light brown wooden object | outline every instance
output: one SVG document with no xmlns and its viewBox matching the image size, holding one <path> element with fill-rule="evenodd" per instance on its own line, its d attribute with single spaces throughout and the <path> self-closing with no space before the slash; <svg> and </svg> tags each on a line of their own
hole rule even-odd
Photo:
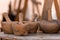
<svg viewBox="0 0 60 40">
<path fill-rule="evenodd" d="M 15 10 L 17 14 L 16 15 L 15 20 L 18 21 L 19 21 L 19 14 L 20 12 L 21 0 L 19 0 L 19 2 L 17 10 Z"/>
<path fill-rule="evenodd" d="M 41 5 L 41 2 L 37 2 L 36 0 L 32 0 L 33 6 L 33 13 L 32 20 L 34 21 L 36 17 L 38 21 L 40 17 L 40 11 L 39 13 L 40 9 L 39 11 L 38 5 Z M 37 12 L 36 14 L 35 12 L 34 9 L 35 11 L 34 7 L 35 5 Z"/>
<path fill-rule="evenodd" d="M 52 19 L 51 9 L 49 9 L 48 12 L 48 21 L 51 21 Z"/>
<path fill-rule="evenodd" d="M 60 16 L 59 7 L 57 0 L 54 0 L 55 7 L 58 20 L 60 20 Z"/>
<path fill-rule="evenodd" d="M 7 23 L 11 23 L 11 21 L 8 15 L 8 13 L 3 13 L 3 17 L 6 19 Z"/>
<path fill-rule="evenodd" d="M 42 18 L 42 19 L 47 20 L 49 19 L 47 19 L 48 15 L 47 17 L 48 13 L 48 10 L 51 9 L 53 1 L 54 0 L 45 0 L 43 9 Z"/>
<path fill-rule="evenodd" d="M 27 9 L 28 0 L 25 0 L 24 7 L 23 9 L 20 9 L 21 3 L 21 1 L 18 8 L 20 10 L 17 10 L 17 14 L 15 19 L 17 20 L 15 21 L 19 21 L 19 13 L 22 13 L 23 15 L 23 20 L 25 20 L 26 9 Z"/>
<path fill-rule="evenodd" d="M 53 0 L 45 0 L 44 9 L 43 7 L 42 19 L 44 19 L 39 22 L 41 30 L 45 33 L 58 33 L 59 31 L 59 26 L 56 20 L 54 20 L 52 21 L 51 11 Z"/>
<path fill-rule="evenodd" d="M 26 10 L 27 10 L 28 0 L 25 0 L 23 11 L 22 14 L 23 12 L 23 20 L 25 20 Z"/>
<path fill-rule="evenodd" d="M 15 11 L 16 1 L 16 0 L 14 2 L 14 9 Z"/>
</svg>

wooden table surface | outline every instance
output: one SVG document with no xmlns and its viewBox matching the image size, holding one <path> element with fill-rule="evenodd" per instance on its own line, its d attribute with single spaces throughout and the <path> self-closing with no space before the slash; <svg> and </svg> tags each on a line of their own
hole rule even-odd
<svg viewBox="0 0 60 40">
<path fill-rule="evenodd" d="M 17 36 L 10 34 L 5 34 L 2 32 L 0 32 L 0 38 L 10 39 L 19 40 L 49 40 L 47 39 L 51 40 L 49 39 L 54 40 L 52 39 L 57 40 L 59 40 L 60 38 L 60 33 L 56 34 L 45 34 L 43 33 L 31 34 L 27 36 Z"/>
</svg>

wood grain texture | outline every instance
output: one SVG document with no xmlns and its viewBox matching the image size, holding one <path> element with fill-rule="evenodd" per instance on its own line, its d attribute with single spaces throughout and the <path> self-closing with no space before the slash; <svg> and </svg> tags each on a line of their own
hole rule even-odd
<svg viewBox="0 0 60 40">
<path fill-rule="evenodd" d="M 47 17 L 48 13 L 48 10 L 51 9 L 53 1 L 54 0 L 45 0 L 43 9 L 42 18 L 42 19 L 47 20 L 48 20 L 48 15 Z"/>
<path fill-rule="evenodd" d="M 57 0 L 54 0 L 55 8 L 56 9 L 56 13 L 58 20 L 60 20 L 60 16 L 59 7 Z"/>
<path fill-rule="evenodd" d="M 20 10 L 17 10 L 17 14 L 15 20 L 18 21 L 19 21 L 19 13 L 22 13 L 23 15 L 23 20 L 25 20 L 25 17 L 27 8 L 28 0 L 25 0 L 24 4 L 24 8 L 22 9 L 20 9 L 21 3 L 20 5 L 19 3 L 20 6 L 17 8 Z M 23 4 L 22 3 L 22 5 L 23 5 Z"/>
<path fill-rule="evenodd" d="M 49 9 L 48 12 L 48 21 L 51 21 L 52 19 L 51 9 Z"/>
</svg>

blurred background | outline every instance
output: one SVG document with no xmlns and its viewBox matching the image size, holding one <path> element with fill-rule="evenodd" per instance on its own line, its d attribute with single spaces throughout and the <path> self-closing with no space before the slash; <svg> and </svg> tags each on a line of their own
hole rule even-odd
<svg viewBox="0 0 60 40">
<path fill-rule="evenodd" d="M 12 11 L 14 15 L 16 15 L 15 10 L 16 9 L 18 8 L 19 0 L 0 0 L 0 20 L 4 19 L 3 18 L 2 14 L 5 12 L 8 13 L 9 9 L 9 4 L 11 4 L 11 11 Z M 32 19 L 33 13 L 33 4 L 32 0 L 28 0 L 26 13 L 26 18 L 28 19 Z M 45 0 L 36 0 L 36 2 L 39 2 L 42 3 L 38 5 L 38 8 L 40 16 L 42 15 L 44 3 Z M 52 12 L 52 19 L 57 20 L 56 12 L 54 2 L 53 2 L 51 10 Z M 22 0 L 20 9 L 22 9 L 24 6 L 24 1 L 26 0 Z M 34 13 L 38 13 L 35 5 L 34 8 Z M 60 3 L 60 0 L 56 0 L 58 1 L 58 5 L 60 6 L 59 1 Z M 15 5 L 15 6 L 14 7 L 14 5 Z M 59 9 L 60 9 L 60 8 L 59 7 Z"/>
</svg>

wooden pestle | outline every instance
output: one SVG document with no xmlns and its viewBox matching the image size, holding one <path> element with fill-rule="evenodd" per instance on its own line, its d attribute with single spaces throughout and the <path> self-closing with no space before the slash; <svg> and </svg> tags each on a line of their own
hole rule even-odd
<svg viewBox="0 0 60 40">
<path fill-rule="evenodd" d="M 22 0 L 20 0 L 19 5 L 17 10 L 17 14 L 15 20 L 19 21 L 19 13 L 22 13 L 23 15 L 23 20 L 25 20 L 26 9 L 27 9 L 28 0 L 25 0 L 24 7 L 23 9 L 20 9 L 21 3 Z"/>
<path fill-rule="evenodd" d="M 16 11 L 17 14 L 15 20 L 18 21 L 19 21 L 19 13 L 21 12 L 20 8 L 21 4 L 21 0 L 19 0 L 18 9 Z"/>
<path fill-rule="evenodd" d="M 59 6 L 57 0 L 54 0 L 55 7 L 56 11 L 57 19 L 60 20 L 60 15 Z"/>
<path fill-rule="evenodd" d="M 47 17 L 49 8 L 50 9 L 51 9 L 53 1 L 54 0 L 45 0 L 43 8 L 42 19 L 44 20 L 48 20 Z M 44 16 L 45 16 L 45 17 L 44 18 Z"/>
<path fill-rule="evenodd" d="M 41 5 L 41 2 L 36 2 L 36 0 L 32 0 L 33 5 L 32 9 L 33 8 L 33 13 L 32 20 L 30 21 L 35 21 L 36 17 L 37 19 L 37 21 L 40 17 L 40 14 L 38 9 L 38 5 Z M 34 4 L 36 6 L 38 14 L 37 12 L 37 14 L 35 13 L 34 12 L 35 12 L 34 9 Z"/>
<path fill-rule="evenodd" d="M 8 13 L 3 13 L 3 17 L 6 19 L 7 23 L 11 23 L 11 21 L 9 17 L 8 18 Z"/>
<path fill-rule="evenodd" d="M 52 19 L 52 13 L 50 8 L 48 11 L 48 21 L 51 21 Z"/>
</svg>

